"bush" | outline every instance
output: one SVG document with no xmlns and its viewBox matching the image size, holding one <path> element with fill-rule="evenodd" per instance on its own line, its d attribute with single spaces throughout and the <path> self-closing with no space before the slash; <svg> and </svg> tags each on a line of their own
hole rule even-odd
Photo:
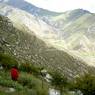
<svg viewBox="0 0 95 95">
<path fill-rule="evenodd" d="M 36 93 L 36 95 L 48 95 L 48 87 L 46 83 L 44 83 L 44 88 L 40 87 L 42 86 L 42 81 L 34 77 L 35 76 L 30 74 L 23 72 L 25 73 L 21 73 L 20 78 L 19 76 L 18 82 L 29 89 L 33 89 L 31 90 L 35 92 L 33 93 Z"/>
<path fill-rule="evenodd" d="M 24 64 L 20 64 L 19 69 L 20 70 L 26 72 L 31 73 L 35 75 L 39 75 L 40 71 L 40 68 L 39 68 L 35 66 L 31 63 L 22 63 Z"/>
<path fill-rule="evenodd" d="M 22 90 L 23 88 L 23 86 L 19 84 L 18 83 L 11 80 L 7 80 L 1 77 L 0 78 L 0 85 L 7 87 L 12 87 L 18 90 Z"/>
<path fill-rule="evenodd" d="M 14 59 L 16 58 L 14 58 L 9 55 L 0 53 L 0 63 L 4 68 L 9 69 L 13 67 L 11 66 L 15 66 L 13 65 L 18 66 L 18 62 Z"/>
<path fill-rule="evenodd" d="M 21 73 L 19 78 L 18 81 L 21 85 L 26 86 L 28 86 L 29 85 L 31 81 L 31 77 L 26 73 Z"/>
<path fill-rule="evenodd" d="M 67 86 L 68 82 L 67 83 L 67 78 L 60 73 L 56 71 L 51 74 L 52 75 L 51 84 L 52 85 L 55 87 L 57 88 L 55 89 L 59 89 L 61 93 L 61 95 L 62 95 L 63 89 L 64 88 Z"/>
<path fill-rule="evenodd" d="M 31 92 L 35 94 L 32 95 L 48 95 L 48 89 L 47 84 L 44 83 L 44 88 L 40 87 L 42 86 L 42 81 L 39 79 L 35 77 L 34 78 L 34 74 L 36 76 L 40 75 L 40 72 L 41 68 L 33 65 L 34 64 L 29 63 L 21 64 L 17 64 L 19 63 L 15 60 L 16 59 L 8 55 L 4 54 L 0 54 L 0 63 L 3 67 L 7 69 L 7 70 L 4 71 L 3 69 L 0 73 L 0 85 L 7 87 L 12 87 L 18 90 L 22 90 L 26 87 L 29 91 L 30 88 L 31 90 L 26 93 L 30 92 L 29 93 Z M 20 72 L 20 74 L 19 78 L 17 82 L 12 81 L 10 76 L 9 73 L 8 69 L 12 68 L 14 65 L 17 66 L 19 65 L 18 69 L 20 70 L 18 71 L 23 71 L 25 72 Z M 21 95 L 26 95 L 24 94 L 18 94 Z M 20 92 L 23 93 L 23 92 L 24 91 Z M 29 95 L 31 95 L 30 93 Z"/>
<path fill-rule="evenodd" d="M 27 72 L 31 72 L 31 69 L 30 64 L 26 63 L 22 63 L 21 65 L 20 63 L 19 69 L 22 71 Z"/>
<path fill-rule="evenodd" d="M 36 65 L 35 67 L 32 63 L 18 63 L 15 58 L 7 54 L 4 54 L 0 53 L 0 63 L 4 68 L 9 69 L 10 69 L 14 66 L 18 67 L 19 69 L 20 70 L 26 72 L 32 73 L 36 75 L 39 75 L 40 73 L 40 67 L 39 69 Z"/>
<path fill-rule="evenodd" d="M 78 77 L 73 85 L 74 85 L 74 89 L 80 90 L 83 94 L 84 95 L 95 95 L 95 75 L 90 74 L 86 74 L 83 76 Z"/>
</svg>

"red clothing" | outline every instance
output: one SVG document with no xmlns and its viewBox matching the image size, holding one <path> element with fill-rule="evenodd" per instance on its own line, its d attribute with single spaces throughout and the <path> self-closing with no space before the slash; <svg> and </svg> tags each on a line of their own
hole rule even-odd
<svg viewBox="0 0 95 95">
<path fill-rule="evenodd" d="M 12 68 L 11 71 L 11 76 L 12 80 L 16 80 L 15 81 L 18 79 L 19 73 L 17 69 L 16 68 Z"/>
</svg>

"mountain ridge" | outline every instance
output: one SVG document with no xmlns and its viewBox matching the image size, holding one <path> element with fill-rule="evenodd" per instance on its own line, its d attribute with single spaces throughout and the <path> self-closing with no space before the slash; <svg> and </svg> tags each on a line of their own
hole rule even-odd
<svg viewBox="0 0 95 95">
<path fill-rule="evenodd" d="M 10 7 L 10 6 L 5 5 L 1 4 L 0 7 L 0 13 L 7 16 L 7 14 L 15 24 L 16 25 L 20 28 L 25 29 L 24 27 L 27 27 L 29 30 L 34 31 L 35 31 L 36 35 L 37 35 L 43 39 L 47 42 L 49 41 L 53 46 L 57 48 L 65 50 L 64 49 L 64 48 L 71 52 L 73 51 L 73 53 L 78 54 L 76 55 L 80 57 L 81 54 L 81 58 L 87 60 L 88 57 L 90 64 L 94 64 L 92 65 L 95 66 L 95 62 L 92 57 L 94 56 L 95 49 L 94 48 L 95 46 L 94 41 L 95 35 L 94 37 L 95 33 L 90 31 L 94 31 L 94 23 L 95 17 L 94 19 L 94 14 L 88 12 L 88 11 L 77 9 L 77 11 L 82 11 L 82 12 L 79 17 L 79 15 L 75 17 L 74 18 L 73 16 L 74 20 L 68 19 L 69 16 L 71 19 L 71 15 L 67 15 L 72 13 L 72 11 L 67 12 L 61 16 L 57 16 L 55 19 L 55 17 L 51 18 L 50 20 L 53 26 L 52 27 L 50 23 L 49 25 L 41 19 L 33 15 L 23 11 L 24 12 L 19 11 L 19 9 Z M 57 22 L 58 26 L 62 26 L 59 28 L 57 28 L 53 27 Z M 76 10 L 73 10 L 73 13 L 75 13 Z M 20 26 L 16 23 L 21 23 Z M 53 19 L 54 23 L 52 23 L 52 19 Z M 18 18 L 16 14 L 20 15 L 18 16 Z M 90 58 L 89 54 L 90 56 L 91 54 L 91 60 Z M 84 42 L 82 41 L 83 39 L 84 41 Z M 18 22 L 21 21 L 23 22 Z M 65 22 L 64 20 L 65 18 Z M 32 25 L 32 29 L 31 27 Z M 60 19 L 61 18 L 63 19 Z M 91 53 L 92 52 L 94 53 Z"/>
<path fill-rule="evenodd" d="M 43 13 L 48 13 L 48 16 L 50 14 L 55 15 L 62 14 L 60 13 L 51 11 L 41 8 L 36 7 L 35 5 L 31 4 L 26 1 L 22 0 L 9 0 L 5 2 L 3 1 L 5 0 L 1 0 L 0 3 L 4 3 L 12 6 L 26 11 L 35 15 L 37 14 L 40 15 Z"/>
<path fill-rule="evenodd" d="M 93 52 L 95 51 L 94 37 L 95 34 L 92 31 L 94 31 L 94 21 L 95 19 L 93 14 L 86 11 L 82 9 L 75 10 L 67 12 L 64 14 L 59 15 L 55 17 L 56 16 L 52 16 L 49 20 L 48 22 L 48 18 L 44 20 L 47 20 L 46 22 L 42 21 L 43 18 L 38 17 L 23 11 L 16 8 L 13 8 L 9 6 L 0 4 L 0 13 L 3 15 L 8 16 L 11 20 L 14 26 L 21 31 L 26 31 L 29 33 L 28 37 L 24 35 L 27 35 L 22 33 L 21 36 L 22 40 L 21 38 L 22 42 L 24 40 L 24 38 L 22 37 L 29 38 L 26 42 L 23 42 L 21 44 L 24 48 L 26 43 L 27 47 L 28 46 L 28 50 L 30 47 L 32 48 L 32 49 L 33 51 L 30 50 L 34 55 L 33 55 L 28 52 L 30 54 L 28 55 L 27 52 L 20 51 L 20 49 L 20 48 L 23 50 L 22 46 L 21 48 L 17 47 L 16 49 L 17 51 L 13 52 L 13 49 L 11 52 L 15 53 L 16 52 L 19 54 L 18 51 L 21 53 L 21 58 L 25 57 L 22 54 L 26 54 L 28 57 L 25 59 L 30 59 L 32 55 L 32 62 L 34 59 L 34 63 L 41 62 L 39 63 L 45 65 L 49 64 L 49 68 L 51 68 L 51 65 L 58 69 L 59 69 L 63 72 L 66 72 L 67 74 L 68 75 L 72 73 L 73 77 L 82 72 L 79 72 L 82 67 L 83 71 L 83 72 L 87 71 L 88 66 L 89 65 L 91 64 L 89 60 L 88 59 L 89 64 L 87 65 L 87 64 L 84 65 L 85 62 L 81 62 L 84 64 L 82 65 L 79 57 L 77 60 L 76 57 L 72 54 L 76 52 L 77 56 L 81 55 L 83 59 L 88 58 L 88 57 L 84 56 L 86 52 L 87 54 L 88 55 L 94 55 L 90 52 L 94 51 Z M 35 46 L 31 47 L 30 43 L 31 45 L 32 43 L 33 42 L 28 42 L 33 34 L 35 39 L 33 41 L 36 43 L 33 43 L 33 45 Z M 39 43 L 43 44 L 44 42 L 44 45 L 39 45 Z M 90 31 L 88 31 L 91 27 L 92 30 Z M 80 66 L 77 71 L 77 66 Z M 67 51 L 64 50 L 65 46 Z M 56 28 L 58 28 L 58 30 L 57 32 Z M 53 43 L 53 45 L 51 45 L 49 44 Z M 62 51 L 60 48 L 60 47 L 63 49 Z M 54 26 L 58 26 L 58 27 L 54 28 L 56 27 Z M 82 54 L 78 54 L 80 52 Z M 57 65 L 55 66 L 55 62 Z M 36 47 L 38 48 L 36 49 L 35 49 Z M 46 48 L 43 48 L 44 46 Z M 70 52 L 70 53 L 68 52 L 69 50 Z M 64 69 L 64 70 L 61 69 L 65 68 Z M 59 21 L 64 21 L 62 22 Z M 54 24 L 59 24 L 57 25 Z M 54 27 L 51 26 L 53 25 Z M 60 26 L 61 24 L 61 27 L 59 27 Z M 2 44 L 2 39 L 1 42 Z M 57 60 L 62 60 L 60 61 Z M 95 67 L 95 64 L 93 64 L 94 65 Z M 77 13 L 78 11 L 78 15 Z M 37 36 L 37 40 L 36 38 Z M 38 45 L 38 47 L 36 46 Z M 39 48 L 40 46 L 40 50 Z M 71 66 L 72 64 L 72 68 Z M 63 19 L 60 19 L 61 18 Z M 42 50 L 43 49 L 43 52 Z M 36 53 L 38 54 L 35 54 Z M 45 63 L 47 64 L 44 64 Z M 61 66 L 63 67 L 60 67 Z"/>
</svg>

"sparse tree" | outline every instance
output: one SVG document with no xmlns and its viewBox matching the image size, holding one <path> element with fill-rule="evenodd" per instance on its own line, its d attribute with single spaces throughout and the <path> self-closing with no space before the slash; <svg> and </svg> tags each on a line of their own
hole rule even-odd
<svg viewBox="0 0 95 95">
<path fill-rule="evenodd" d="M 62 95 L 63 91 L 63 90 L 67 85 L 67 78 L 63 75 L 60 73 L 56 71 L 57 72 L 52 73 L 52 77 L 51 82 L 52 86 L 56 87 L 54 88 L 60 90 L 61 95 Z"/>
<path fill-rule="evenodd" d="M 81 91 L 83 94 L 84 95 L 95 95 L 95 75 L 89 74 L 85 74 L 85 75 L 80 77 L 76 79 L 74 88 Z"/>
</svg>

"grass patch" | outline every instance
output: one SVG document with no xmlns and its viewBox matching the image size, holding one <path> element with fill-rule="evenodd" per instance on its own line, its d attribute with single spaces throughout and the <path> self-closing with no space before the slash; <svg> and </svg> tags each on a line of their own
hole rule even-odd
<svg viewBox="0 0 95 95">
<path fill-rule="evenodd" d="M 20 72 L 20 76 L 17 82 L 11 80 L 10 74 L 8 70 L 7 71 L 3 70 L 1 71 L 0 72 L 0 84 L 2 87 L 15 88 L 16 90 L 17 91 L 12 94 L 15 95 L 32 95 L 32 94 L 29 93 L 35 93 L 33 95 L 44 95 L 48 95 L 48 85 L 44 82 L 43 86 L 44 86 L 42 89 L 42 80 L 39 78 L 38 78 L 31 74 L 26 72 Z M 0 94 L 1 95 L 9 95 L 4 92 L 6 94 Z M 2 90 L 0 93 L 3 93 Z"/>
<path fill-rule="evenodd" d="M 10 95 L 48 95 L 48 86 L 46 82 L 44 81 L 42 85 L 42 81 L 40 77 L 40 72 L 41 68 L 39 67 L 37 67 L 28 62 L 29 63 L 25 62 L 27 63 L 22 63 L 18 64 L 18 61 L 17 63 L 16 59 L 9 55 L 4 54 L 0 54 L 0 65 L 4 66 L 3 67 L 2 71 L 1 69 L 0 72 L 0 84 L 2 87 L 2 88 L 6 87 L 7 88 L 13 88 L 17 91 L 13 92 L 11 92 Z M 18 68 L 19 72 L 19 77 L 17 82 L 16 82 L 11 79 L 10 70 L 15 64 Z M 6 93 L 6 91 L 2 91 L 1 89 L 0 94 L 1 95 L 8 95 L 10 94 Z M 43 84 L 43 88 L 42 86 Z"/>
</svg>

